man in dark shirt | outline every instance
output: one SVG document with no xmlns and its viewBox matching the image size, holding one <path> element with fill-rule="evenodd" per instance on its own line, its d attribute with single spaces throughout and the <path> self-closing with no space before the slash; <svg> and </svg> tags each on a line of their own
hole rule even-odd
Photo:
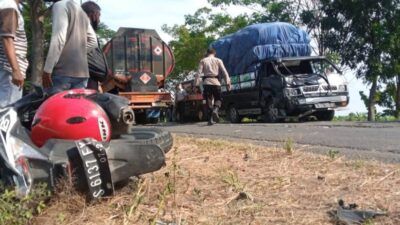
<svg viewBox="0 0 400 225">
<path fill-rule="evenodd" d="M 99 27 L 100 21 L 101 9 L 99 5 L 92 1 L 88 1 L 84 3 L 83 3 L 81 7 L 85 12 L 89 18 L 92 27 L 96 32 L 98 29 L 98 25 Z M 89 78 L 87 86 L 87 88 L 97 90 L 99 90 L 99 82 L 91 78 Z"/>
</svg>

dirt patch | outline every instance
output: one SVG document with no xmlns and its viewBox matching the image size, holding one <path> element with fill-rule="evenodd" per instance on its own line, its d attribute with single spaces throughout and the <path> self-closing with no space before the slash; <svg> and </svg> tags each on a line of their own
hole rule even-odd
<svg viewBox="0 0 400 225">
<path fill-rule="evenodd" d="M 160 225 L 187 224 L 332 224 L 327 212 L 336 208 L 338 200 L 342 199 L 349 203 L 357 203 L 361 209 L 377 210 L 387 212 L 389 216 L 376 219 L 373 224 L 400 224 L 400 165 L 394 165 L 356 160 L 348 161 L 335 153 L 325 156 L 306 153 L 294 150 L 288 151 L 283 148 L 273 149 L 250 144 L 181 136 L 174 136 L 175 144 L 168 156 L 167 166 L 156 173 L 146 175 L 118 191 L 116 196 L 88 206 L 82 197 L 72 192 L 60 192 L 52 201 L 43 214 L 35 218 L 34 224 L 156 224 Z"/>
</svg>

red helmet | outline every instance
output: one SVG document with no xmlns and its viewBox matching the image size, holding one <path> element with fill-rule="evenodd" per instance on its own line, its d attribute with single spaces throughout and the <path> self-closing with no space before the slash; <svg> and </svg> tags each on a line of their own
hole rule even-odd
<svg viewBox="0 0 400 225">
<path fill-rule="evenodd" d="M 31 137 L 33 143 L 40 147 L 44 145 L 48 139 L 63 139 L 78 140 L 84 138 L 93 138 L 99 141 L 109 141 L 111 136 L 111 127 L 109 119 L 105 111 L 96 103 L 86 98 L 87 95 L 97 93 L 93 90 L 75 89 L 56 94 L 48 99 L 40 106 L 35 115 L 32 126 Z"/>
</svg>

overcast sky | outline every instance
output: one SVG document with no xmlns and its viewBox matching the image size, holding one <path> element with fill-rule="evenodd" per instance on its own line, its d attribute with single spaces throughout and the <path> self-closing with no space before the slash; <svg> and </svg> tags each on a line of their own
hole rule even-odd
<svg viewBox="0 0 400 225">
<path fill-rule="evenodd" d="M 134 27 L 141 28 L 156 29 L 164 40 L 168 42 L 170 38 L 168 35 L 162 32 L 161 27 L 164 24 L 171 26 L 175 24 L 184 24 L 184 15 L 192 14 L 198 9 L 205 6 L 209 6 L 206 0 L 93 0 L 98 3 L 102 9 L 102 13 L 101 20 L 112 29 L 116 30 L 120 27 Z M 365 85 L 360 81 L 356 79 L 350 72 L 346 77 L 349 83 L 350 95 L 350 105 L 346 110 L 338 112 L 338 114 L 347 114 L 350 112 L 365 112 L 366 110 L 360 98 L 359 93 L 360 90 L 368 91 Z M 228 13 L 236 15 L 249 10 L 239 7 L 228 8 Z"/>
</svg>

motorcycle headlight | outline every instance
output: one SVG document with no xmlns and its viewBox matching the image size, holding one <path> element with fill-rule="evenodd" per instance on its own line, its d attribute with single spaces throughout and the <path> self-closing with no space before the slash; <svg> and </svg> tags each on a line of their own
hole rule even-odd
<svg viewBox="0 0 400 225">
<path fill-rule="evenodd" d="M 32 178 L 30 170 L 29 162 L 29 158 L 44 160 L 47 160 L 47 158 L 35 149 L 19 139 L 12 137 L 10 137 L 9 141 L 9 145 L 12 150 L 14 158 L 14 163 L 13 167 L 14 171 L 13 181 L 15 186 L 16 192 L 18 196 L 26 196 L 30 192 L 32 185 Z"/>
<path fill-rule="evenodd" d="M 32 177 L 30 173 L 28 162 L 28 160 L 24 157 L 20 157 L 16 160 L 15 165 L 15 167 L 18 172 L 18 174 L 13 176 L 13 180 L 15 185 L 15 190 L 17 194 L 17 196 L 24 196 L 28 195 L 31 189 L 32 185 Z"/>
</svg>

